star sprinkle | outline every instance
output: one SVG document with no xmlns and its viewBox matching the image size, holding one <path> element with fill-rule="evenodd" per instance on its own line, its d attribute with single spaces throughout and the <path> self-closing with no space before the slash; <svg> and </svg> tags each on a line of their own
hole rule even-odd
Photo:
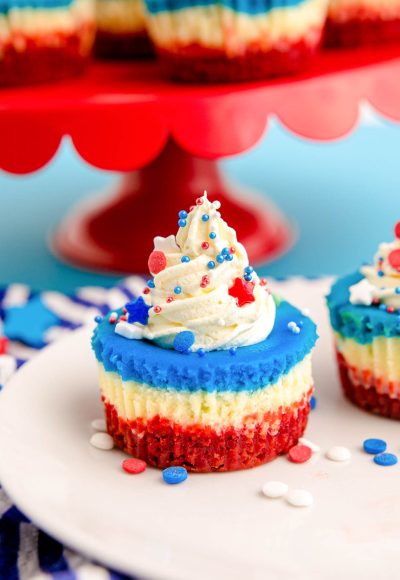
<svg viewBox="0 0 400 580">
<path fill-rule="evenodd" d="M 255 283 L 246 281 L 241 278 L 237 277 L 234 281 L 233 286 L 229 289 L 228 293 L 236 299 L 237 306 L 241 307 L 244 305 L 255 301 L 254 292 Z"/>
<path fill-rule="evenodd" d="M 44 305 L 41 298 L 38 296 L 33 298 L 23 306 L 12 307 L 6 310 L 4 326 L 4 333 L 9 339 L 21 341 L 30 346 L 37 348 L 41 348 L 46 344 L 45 335 L 49 328 L 59 325 L 60 319 Z"/>
<path fill-rule="evenodd" d="M 172 233 L 169 237 L 156 236 L 154 239 L 154 246 L 155 250 L 158 250 L 163 252 L 170 253 L 179 252 L 180 249 L 176 242 L 175 236 Z"/>
<path fill-rule="evenodd" d="M 128 303 L 125 306 L 128 313 L 128 322 L 133 323 L 137 322 L 146 325 L 147 323 L 149 314 L 148 313 L 151 307 L 147 305 L 142 297 L 140 297 Z"/>
</svg>

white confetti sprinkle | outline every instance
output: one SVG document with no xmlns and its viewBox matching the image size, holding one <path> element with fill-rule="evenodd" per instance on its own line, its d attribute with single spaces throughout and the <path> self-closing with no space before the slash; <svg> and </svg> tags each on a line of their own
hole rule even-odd
<svg viewBox="0 0 400 580">
<path fill-rule="evenodd" d="M 264 484 L 262 488 L 262 492 L 266 497 L 275 499 L 280 498 L 286 495 L 288 491 L 288 485 L 282 482 L 278 481 L 269 481 Z"/>
<path fill-rule="evenodd" d="M 120 321 L 122 322 L 118 322 L 115 328 L 115 333 L 120 335 L 128 339 L 133 339 L 137 340 L 143 338 L 143 328 L 139 327 L 138 325 L 129 323 L 125 321 Z"/>
<path fill-rule="evenodd" d="M 106 421 L 103 419 L 96 419 L 92 421 L 91 424 L 92 429 L 98 432 L 107 432 L 107 430 Z"/>
<path fill-rule="evenodd" d="M 94 447 L 98 449 L 105 450 L 109 450 L 113 449 L 114 445 L 114 443 L 113 439 L 109 434 L 105 433 L 98 432 L 93 435 L 90 439 L 90 444 Z"/>
<path fill-rule="evenodd" d="M 351 459 L 351 453 L 349 449 L 345 447 L 339 446 L 335 446 L 331 448 L 326 452 L 326 456 L 329 460 L 338 462 L 342 462 L 347 461 Z"/>
<path fill-rule="evenodd" d="M 286 497 L 287 502 L 291 505 L 297 507 L 308 507 L 312 505 L 314 500 L 312 495 L 309 491 L 301 489 L 296 489 L 289 491 Z"/>
<path fill-rule="evenodd" d="M 299 438 L 299 443 L 308 447 L 312 450 L 313 453 L 316 453 L 320 451 L 320 447 L 309 440 L 305 438 L 301 437 L 303 438 Z"/>
</svg>

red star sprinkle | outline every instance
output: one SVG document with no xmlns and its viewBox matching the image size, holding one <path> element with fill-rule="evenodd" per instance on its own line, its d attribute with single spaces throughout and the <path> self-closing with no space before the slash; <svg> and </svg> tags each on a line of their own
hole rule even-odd
<svg viewBox="0 0 400 580">
<path fill-rule="evenodd" d="M 253 295 L 255 283 L 250 281 L 248 282 L 241 278 L 237 277 L 234 281 L 233 285 L 228 292 L 232 297 L 236 298 L 237 306 L 240 307 L 244 305 L 255 301 L 254 294 Z"/>
<path fill-rule="evenodd" d="M 388 259 L 390 265 L 393 269 L 398 271 L 399 273 L 400 271 L 400 250 L 398 249 L 399 250 L 394 250 L 389 254 Z"/>
<path fill-rule="evenodd" d="M 396 238 L 400 239 L 400 221 L 398 222 L 397 223 L 395 227 L 395 234 Z"/>
<path fill-rule="evenodd" d="M 149 270 L 151 274 L 157 274 L 163 270 L 164 270 L 167 264 L 166 256 L 162 251 L 158 250 L 154 250 L 150 255 L 148 260 L 148 264 Z"/>
</svg>

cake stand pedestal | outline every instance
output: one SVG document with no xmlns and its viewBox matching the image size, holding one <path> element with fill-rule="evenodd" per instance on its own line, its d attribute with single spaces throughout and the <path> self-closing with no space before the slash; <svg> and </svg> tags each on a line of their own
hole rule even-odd
<svg viewBox="0 0 400 580">
<path fill-rule="evenodd" d="M 313 67 L 304 74 L 261 82 L 224 85 L 189 85 L 175 84 L 162 79 L 156 62 L 94 63 L 82 77 L 56 84 L 3 90 L 0 94 L 0 135 L 6 135 L 7 139 L 0 139 L 0 167 L 10 172 L 22 174 L 37 170 L 51 160 L 64 136 L 69 136 L 81 157 L 96 167 L 121 172 L 123 176 L 116 190 L 97 203 L 83 204 L 61 225 L 53 239 L 52 246 L 59 257 L 82 267 L 115 272 L 141 272 L 147 269 L 146 259 L 151 249 L 153 235 L 168 235 L 180 209 L 187 209 L 206 188 L 211 198 L 224 202 L 224 217 L 237 228 L 239 239 L 245 244 L 254 263 L 265 261 L 286 250 L 293 241 L 291 226 L 281 213 L 261 199 L 227 184 L 218 170 L 217 159 L 246 151 L 257 143 L 265 133 L 269 117 L 273 115 L 290 130 L 303 137 L 321 140 L 337 139 L 350 132 L 358 123 L 360 103 L 366 101 L 390 119 L 400 120 L 400 44 L 383 47 L 323 52 L 316 59 Z"/>
</svg>

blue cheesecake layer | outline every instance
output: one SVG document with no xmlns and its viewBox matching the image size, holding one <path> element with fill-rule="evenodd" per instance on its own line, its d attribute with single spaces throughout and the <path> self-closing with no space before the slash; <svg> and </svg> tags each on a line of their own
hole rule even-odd
<svg viewBox="0 0 400 580">
<path fill-rule="evenodd" d="M 252 15 L 264 14 L 276 9 L 289 9 L 304 3 L 307 0 L 222 0 L 217 2 L 216 0 L 145 0 L 146 5 L 148 12 L 155 14 L 163 12 L 171 12 L 196 7 L 207 7 L 216 5 L 232 9 L 237 12 Z"/>
<path fill-rule="evenodd" d="M 15 9 L 49 9 L 64 8 L 70 6 L 74 0 L 0 0 L 0 14 L 7 14 L 10 10 Z"/>
<path fill-rule="evenodd" d="M 331 324 L 334 330 L 347 338 L 352 338 L 362 344 L 366 344 L 371 343 L 374 338 L 379 336 L 392 337 L 400 335 L 400 316 L 396 313 L 389 313 L 375 306 L 352 305 L 349 300 L 350 296 L 349 288 L 364 278 L 360 272 L 357 272 L 339 279 L 332 287 L 331 291 L 327 298 L 327 302 L 330 313 Z"/>
<path fill-rule="evenodd" d="M 316 325 L 287 302 L 281 302 L 277 309 L 276 323 L 272 332 L 263 342 L 251 346 L 238 348 L 233 355 L 228 350 L 207 352 L 203 358 L 196 353 L 182 354 L 174 350 L 164 349 L 148 341 L 142 340 L 129 340 L 116 334 L 114 325 L 109 323 L 107 317 L 96 327 L 92 340 L 92 346 L 98 361 L 102 363 L 107 371 L 117 372 L 125 380 L 131 380 L 160 388 L 189 392 L 202 391 L 212 392 L 217 391 L 253 391 L 276 383 L 280 376 L 287 373 L 311 351 L 317 340 Z M 302 325 L 300 334 L 294 334 L 287 326 L 292 321 Z"/>
</svg>

